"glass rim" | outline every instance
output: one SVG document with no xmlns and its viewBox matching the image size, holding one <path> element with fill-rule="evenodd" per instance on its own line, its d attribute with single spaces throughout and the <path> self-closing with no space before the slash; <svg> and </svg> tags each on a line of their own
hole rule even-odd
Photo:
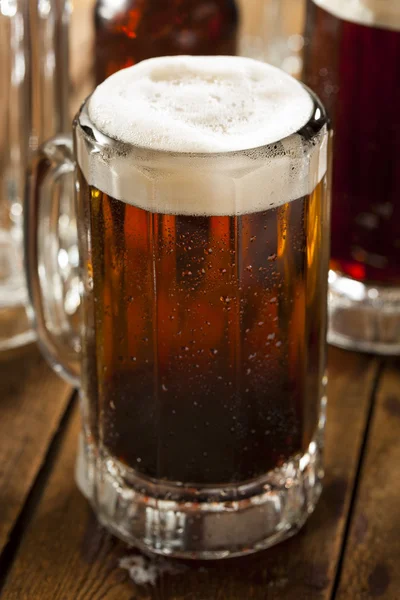
<svg viewBox="0 0 400 600">
<path fill-rule="evenodd" d="M 313 110 L 307 122 L 298 130 L 290 135 L 267 144 L 238 150 L 210 152 L 180 152 L 168 150 L 155 149 L 132 144 L 115 139 L 103 133 L 94 125 L 89 116 L 88 107 L 93 92 L 84 100 L 73 120 L 73 129 L 78 130 L 88 143 L 101 149 L 112 148 L 124 155 L 133 151 L 145 155 L 150 155 L 154 157 L 162 157 L 205 160 L 222 158 L 243 156 L 243 154 L 256 154 L 260 152 L 273 152 L 277 144 L 280 144 L 299 136 L 310 142 L 319 135 L 324 126 L 330 127 L 330 120 L 323 104 L 317 95 L 307 86 L 303 82 L 299 82 L 313 100 Z"/>
</svg>

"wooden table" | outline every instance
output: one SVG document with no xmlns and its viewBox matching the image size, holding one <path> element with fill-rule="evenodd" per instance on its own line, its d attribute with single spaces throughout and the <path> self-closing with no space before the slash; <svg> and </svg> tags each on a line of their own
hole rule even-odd
<svg viewBox="0 0 400 600">
<path fill-rule="evenodd" d="M 213 563 L 176 563 L 144 559 L 145 566 L 164 571 L 153 585 L 136 585 L 119 565 L 121 558 L 139 554 L 107 534 L 97 523 L 87 503 L 74 484 L 74 468 L 79 422 L 76 394 L 45 365 L 35 346 L 1 361 L 0 369 L 0 597 L 9 600 L 219 600 L 328 599 L 351 600 L 377 598 L 400 600 L 400 362 L 329 349 L 330 378 L 325 489 L 316 511 L 300 534 L 279 546 L 250 557 Z"/>
</svg>

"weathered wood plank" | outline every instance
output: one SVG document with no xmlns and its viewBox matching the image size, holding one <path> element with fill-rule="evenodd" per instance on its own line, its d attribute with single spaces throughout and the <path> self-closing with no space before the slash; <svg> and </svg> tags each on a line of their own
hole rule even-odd
<svg viewBox="0 0 400 600">
<path fill-rule="evenodd" d="M 359 487 L 347 546 L 344 557 L 344 566 L 337 598 L 341 600 L 361 600 L 375 598 L 383 598 L 387 600 L 400 600 L 400 435 L 400 362 L 386 368 L 380 381 Z"/>
<path fill-rule="evenodd" d="M 332 590 L 355 473 L 366 425 L 369 403 L 379 364 L 373 359 L 331 349 L 330 356 L 330 405 L 328 413 L 329 423 L 326 448 L 326 486 L 318 508 L 308 524 L 298 536 L 279 546 L 256 556 L 222 562 L 185 565 L 179 575 L 163 574 L 155 586 L 135 586 L 118 564 L 119 558 L 135 553 L 96 526 L 85 501 L 75 487 L 73 479 L 75 454 L 79 423 L 76 413 L 70 423 L 60 449 L 60 454 L 40 504 L 26 532 L 5 585 L 3 597 L 9 600 L 47 600 L 85 599 L 98 600 L 169 599 L 230 600 L 292 598 L 308 600 L 329 598 Z"/>
<path fill-rule="evenodd" d="M 71 397 L 71 388 L 52 372 L 41 357 L 36 347 L 32 345 L 2 358 L 0 365 L 0 554 L 6 544 L 12 529 L 17 519 L 45 458 L 48 449 Z"/>
</svg>

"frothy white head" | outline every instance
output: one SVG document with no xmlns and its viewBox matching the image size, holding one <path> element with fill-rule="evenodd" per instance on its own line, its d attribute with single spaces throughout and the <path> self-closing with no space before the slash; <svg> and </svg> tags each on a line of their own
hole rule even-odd
<svg viewBox="0 0 400 600">
<path fill-rule="evenodd" d="M 267 64 L 245 58 L 231 57 L 202 57 L 182 56 L 150 59 L 113 75 L 97 88 L 90 101 L 89 114 L 94 125 L 103 133 L 114 139 L 137 146 L 159 150 L 178 152 L 223 152 L 249 149 L 279 141 L 299 130 L 310 118 L 313 106 L 310 96 L 298 82 L 283 72 Z"/>
<path fill-rule="evenodd" d="M 317 5 L 339 18 L 352 22 L 364 25 L 377 27 L 400 31 L 400 0 L 313 0 Z"/>
<path fill-rule="evenodd" d="M 312 98 L 302 85 L 288 75 L 269 65 L 248 59 L 235 57 L 183 57 L 154 58 L 115 74 L 98 87 L 80 118 L 82 124 L 91 127 L 99 143 L 94 150 L 87 146 L 85 134 L 78 128 L 77 143 L 78 161 L 88 182 L 112 197 L 153 212 L 175 214 L 218 216 L 252 213 L 273 208 L 312 192 L 327 170 L 327 127 L 310 142 L 297 132 L 309 122 L 315 109 Z M 114 147 L 103 135 L 123 143 Z"/>
</svg>

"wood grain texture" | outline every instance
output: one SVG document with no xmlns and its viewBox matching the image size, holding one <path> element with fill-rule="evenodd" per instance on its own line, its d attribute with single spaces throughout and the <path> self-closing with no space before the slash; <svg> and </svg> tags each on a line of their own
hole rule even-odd
<svg viewBox="0 0 400 600">
<path fill-rule="evenodd" d="M 38 508 L 27 530 L 5 585 L 2 597 L 8 600 L 101 600 L 151 600 L 257 600 L 294 598 L 298 600 L 329 599 L 332 590 L 354 478 L 366 425 L 369 403 L 378 368 L 378 361 L 337 350 L 330 350 L 330 404 L 328 415 L 329 422 L 326 447 L 326 463 L 327 473 L 324 492 L 315 513 L 301 533 L 287 542 L 270 550 L 254 556 L 217 563 L 179 563 L 179 573 L 162 575 L 155 586 L 135 586 L 118 564 L 120 558 L 135 553 L 103 531 L 96 523 L 85 501 L 75 487 L 73 480 L 75 454 L 79 423 L 76 413 L 68 426 L 55 467 Z M 150 563 L 152 567 L 165 568 L 165 561 L 154 560 Z"/>
<path fill-rule="evenodd" d="M 348 543 L 344 557 L 344 567 L 338 594 L 339 600 L 360 600 L 378 598 L 386 600 L 400 600 L 400 594 L 400 405 L 400 362 L 386 368 L 381 378 L 361 475 Z"/>
<path fill-rule="evenodd" d="M 49 446 L 67 406 L 71 395 L 71 388 L 55 375 L 40 356 L 34 345 L 1 358 L 0 367 L 0 552 L 2 551 L 46 456 Z"/>
</svg>

